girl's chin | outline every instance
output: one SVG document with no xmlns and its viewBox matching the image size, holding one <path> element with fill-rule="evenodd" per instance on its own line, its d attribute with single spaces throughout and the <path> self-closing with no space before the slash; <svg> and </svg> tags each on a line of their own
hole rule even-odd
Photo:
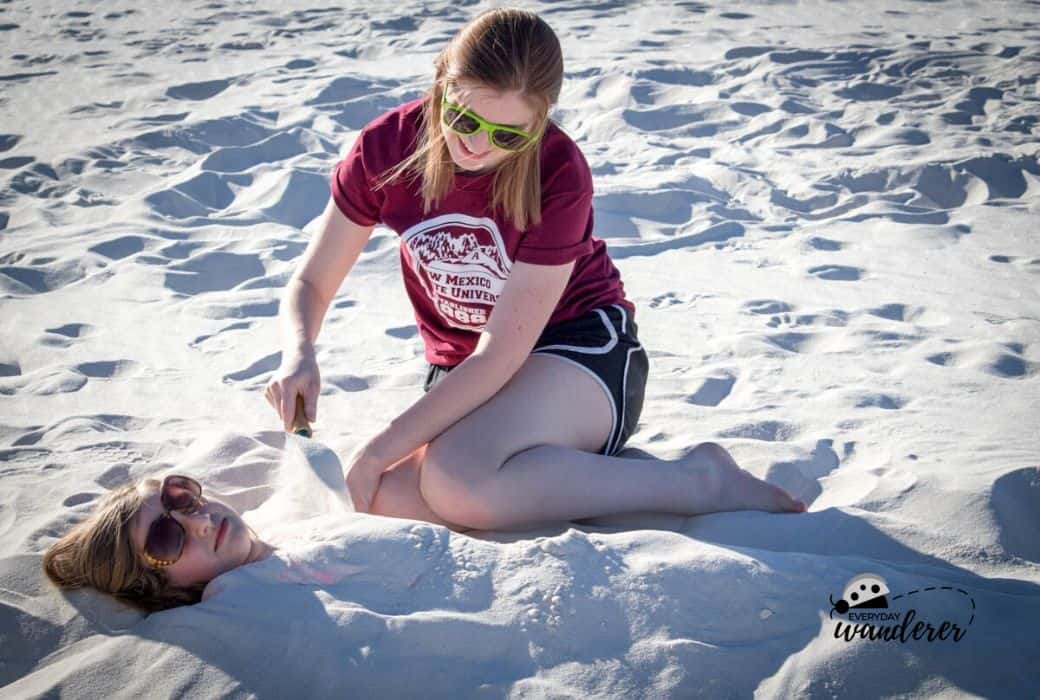
<svg viewBox="0 0 1040 700">
<path fill-rule="evenodd" d="M 487 167 L 479 163 L 475 163 L 471 161 L 461 160 L 456 160 L 456 166 L 460 169 L 476 172 L 483 170 Z"/>
<path fill-rule="evenodd" d="M 490 150 L 484 152 L 480 154 L 475 154 L 468 150 L 463 141 L 460 139 L 456 141 L 459 152 L 463 159 L 469 163 L 479 165 L 490 155 Z"/>
</svg>

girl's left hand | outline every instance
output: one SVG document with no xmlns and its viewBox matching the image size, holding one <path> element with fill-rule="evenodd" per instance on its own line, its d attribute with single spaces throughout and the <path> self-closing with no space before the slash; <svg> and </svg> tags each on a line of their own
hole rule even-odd
<svg viewBox="0 0 1040 700">
<path fill-rule="evenodd" d="M 366 446 L 352 460 L 348 468 L 345 481 L 348 492 L 352 500 L 356 512 L 363 513 L 369 513 L 384 470 L 389 466 L 373 456 Z"/>
</svg>

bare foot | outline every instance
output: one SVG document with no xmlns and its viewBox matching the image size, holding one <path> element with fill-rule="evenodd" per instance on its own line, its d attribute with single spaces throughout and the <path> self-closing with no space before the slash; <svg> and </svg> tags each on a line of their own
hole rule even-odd
<svg viewBox="0 0 1040 700">
<path fill-rule="evenodd" d="M 756 477 L 738 466 L 726 449 L 716 443 L 706 442 L 699 445 L 678 462 L 694 472 L 703 485 L 696 513 L 702 513 L 743 510 L 760 510 L 770 512 L 804 512 L 807 508 L 804 502 L 794 498 L 784 490 Z"/>
</svg>

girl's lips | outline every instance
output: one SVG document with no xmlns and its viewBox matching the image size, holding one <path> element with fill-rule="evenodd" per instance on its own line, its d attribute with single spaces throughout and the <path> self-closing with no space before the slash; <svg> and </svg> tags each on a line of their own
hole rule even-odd
<svg viewBox="0 0 1040 700">
<path fill-rule="evenodd" d="M 216 550 L 221 544 L 227 529 L 227 520 L 225 517 L 221 522 L 218 528 L 217 534 L 215 540 L 214 550 Z"/>
<path fill-rule="evenodd" d="M 482 157 L 486 155 L 488 151 L 478 154 L 471 151 L 466 145 L 465 141 L 460 138 L 460 143 L 462 147 L 464 154 L 472 158 L 477 159 Z"/>
</svg>

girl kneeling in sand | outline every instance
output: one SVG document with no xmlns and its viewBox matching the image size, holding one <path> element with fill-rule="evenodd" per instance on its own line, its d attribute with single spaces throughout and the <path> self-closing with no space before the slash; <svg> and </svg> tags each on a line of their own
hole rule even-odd
<svg viewBox="0 0 1040 700">
<path fill-rule="evenodd" d="M 475 529 L 510 529 L 538 522 L 582 519 L 623 512 L 654 511 L 688 514 L 747 508 L 798 513 L 805 505 L 737 468 L 724 449 L 710 443 L 681 461 L 628 459 L 616 456 L 635 430 L 642 409 L 649 359 L 638 337 L 635 312 L 604 242 L 593 235 L 593 176 L 579 146 L 548 116 L 563 87 L 563 61 L 559 42 L 550 27 L 533 12 L 503 8 L 487 11 L 465 25 L 436 59 L 434 86 L 422 97 L 393 108 L 366 125 L 330 179 L 332 197 L 282 301 L 283 361 L 264 392 L 288 431 L 294 419 L 297 396 L 303 397 L 308 420 L 315 421 L 320 382 L 314 346 L 325 312 L 378 223 L 400 234 L 403 282 L 414 311 L 428 366 L 424 395 L 358 450 L 343 472 L 357 512 L 372 512 L 380 480 L 404 460 L 415 473 L 395 476 L 417 485 L 404 516 L 439 519 Z"/>
</svg>

